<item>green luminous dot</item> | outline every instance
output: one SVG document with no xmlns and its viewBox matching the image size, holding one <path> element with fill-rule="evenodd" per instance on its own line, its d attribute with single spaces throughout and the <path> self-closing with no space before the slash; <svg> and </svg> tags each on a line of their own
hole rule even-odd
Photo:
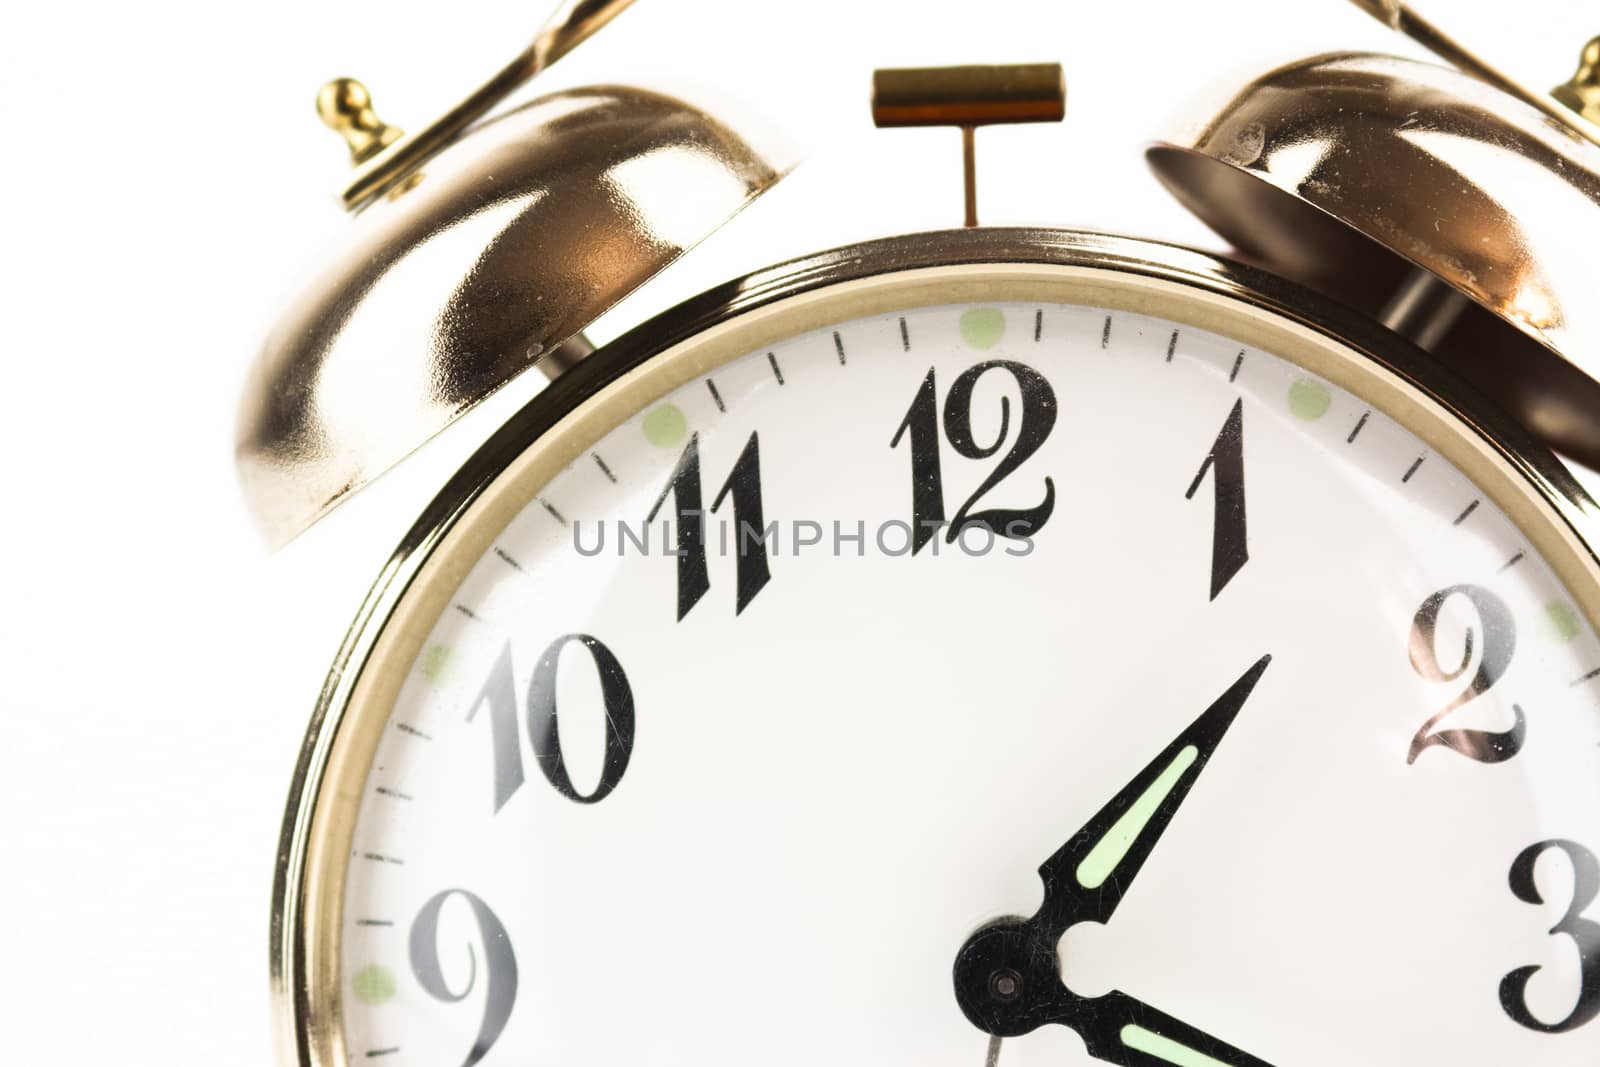
<svg viewBox="0 0 1600 1067">
<path fill-rule="evenodd" d="M 1580 622 L 1574 609 L 1564 602 L 1554 601 L 1545 605 L 1544 612 L 1551 633 L 1558 641 L 1568 642 L 1577 636 L 1580 630 Z"/>
<path fill-rule="evenodd" d="M 393 999 L 397 991 L 396 981 L 392 973 L 381 965 L 373 964 L 362 969 L 353 976 L 352 985 L 356 996 L 364 1003 L 375 1006 L 383 1004 Z"/>
<path fill-rule="evenodd" d="M 1330 408 L 1332 397 L 1329 388 L 1324 384 L 1313 379 L 1303 378 L 1292 383 L 1288 393 L 1289 410 L 1298 418 L 1308 421 L 1314 421 L 1324 416 Z"/>
<path fill-rule="evenodd" d="M 646 439 L 653 445 L 665 448 L 675 446 L 684 440 L 687 430 L 687 420 L 681 409 L 670 403 L 665 403 L 646 413 L 643 419 L 643 429 Z"/>
<path fill-rule="evenodd" d="M 971 347 L 982 350 L 993 348 L 1003 339 L 1006 325 L 1004 315 L 998 308 L 972 308 L 962 313 L 960 320 L 960 331 L 965 342 Z"/>
<path fill-rule="evenodd" d="M 433 645 L 426 648 L 419 659 L 418 670 L 428 681 L 436 684 L 442 681 L 448 670 L 452 656 L 452 649 L 445 645 Z"/>
<path fill-rule="evenodd" d="M 1139 1026 L 1131 1024 L 1123 1027 L 1119 1036 L 1124 1045 L 1133 1050 L 1144 1053 L 1179 1067 L 1230 1067 L 1227 1063 Z"/>
</svg>

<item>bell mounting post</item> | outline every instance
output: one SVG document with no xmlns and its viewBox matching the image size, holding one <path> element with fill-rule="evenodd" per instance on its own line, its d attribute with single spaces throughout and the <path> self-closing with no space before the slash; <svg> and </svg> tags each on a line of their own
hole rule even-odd
<svg viewBox="0 0 1600 1067">
<path fill-rule="evenodd" d="M 965 227 L 977 227 L 975 129 L 981 125 L 1062 121 L 1065 113 L 1065 82 L 1060 63 L 993 66 L 962 66 L 931 68 L 881 69 L 874 73 L 872 111 L 875 124 L 880 127 L 957 126 L 962 130 L 964 167 Z"/>
</svg>

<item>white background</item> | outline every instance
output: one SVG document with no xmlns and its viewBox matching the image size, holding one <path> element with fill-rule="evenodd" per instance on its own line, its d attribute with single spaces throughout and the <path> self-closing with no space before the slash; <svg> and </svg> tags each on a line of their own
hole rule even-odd
<svg viewBox="0 0 1600 1067">
<path fill-rule="evenodd" d="M 415 128 L 520 48 L 546 13 L 542 6 L 488 0 L 374 5 L 286 0 L 270 5 L 167 2 L 9 5 L 0 19 L 0 194 L 0 351 L 6 359 L 0 441 L 6 499 L 0 823 L 0 955 L 8 1061 L 268 1063 L 271 1058 L 266 977 L 267 910 L 277 823 L 319 666 L 399 526 L 378 529 L 364 553 L 335 558 L 346 583 L 317 596 L 285 595 L 317 543 L 270 564 L 248 528 L 231 476 L 231 435 L 237 389 L 257 341 L 320 247 L 338 240 L 344 220 L 332 195 L 344 176 L 344 149 L 311 113 L 315 87 L 334 73 L 362 76 L 388 120 Z M 870 69 L 878 65 L 1061 60 L 1068 70 L 1069 116 L 1064 126 L 980 133 L 984 221 L 1076 225 L 1216 245 L 1148 179 L 1138 149 L 1192 105 L 1198 89 L 1312 52 L 1356 47 L 1414 53 L 1340 0 L 978 0 L 807 0 L 646 0 L 542 80 L 545 89 L 610 80 L 681 89 L 701 85 L 758 113 L 811 161 L 701 261 L 740 270 L 828 243 L 959 222 L 958 147 L 953 131 L 872 131 L 866 105 Z M 1422 8 L 1535 86 L 1565 79 L 1582 39 L 1600 29 L 1586 0 L 1531 0 L 1512 9 L 1490 0 L 1434 0 Z M 692 259 L 645 304 L 716 280 Z"/>
</svg>

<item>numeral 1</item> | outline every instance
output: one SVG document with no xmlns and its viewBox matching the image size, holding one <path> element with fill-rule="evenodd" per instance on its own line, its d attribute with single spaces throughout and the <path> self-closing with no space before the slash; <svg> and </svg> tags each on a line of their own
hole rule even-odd
<svg viewBox="0 0 1600 1067">
<path fill-rule="evenodd" d="M 1243 452 L 1242 398 L 1236 402 L 1187 491 L 1184 498 L 1192 499 L 1208 472 L 1213 473 L 1214 503 L 1210 597 L 1213 602 L 1248 560 Z"/>
<path fill-rule="evenodd" d="M 934 369 L 930 368 L 919 387 L 912 403 L 891 441 L 891 448 L 898 448 L 902 439 L 909 433 L 912 468 L 913 555 L 921 551 L 945 522 L 942 476 L 940 461 L 937 394 Z"/>
</svg>

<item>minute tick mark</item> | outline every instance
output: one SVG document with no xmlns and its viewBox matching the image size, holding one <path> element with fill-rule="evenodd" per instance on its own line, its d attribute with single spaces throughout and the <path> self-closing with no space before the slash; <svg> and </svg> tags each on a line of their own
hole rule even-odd
<svg viewBox="0 0 1600 1067">
<path fill-rule="evenodd" d="M 498 546 L 496 546 L 493 551 L 500 559 L 514 569 L 520 572 L 524 571 L 523 566 L 515 559 Z"/>
<path fill-rule="evenodd" d="M 617 484 L 618 479 L 611 469 L 599 455 L 598 453 L 590 453 L 597 466 L 612 484 Z"/>
<path fill-rule="evenodd" d="M 832 336 L 840 365 L 845 365 L 846 361 L 846 355 L 844 346 L 839 331 L 833 331 Z"/>
<path fill-rule="evenodd" d="M 780 386 L 784 385 L 784 379 L 774 352 L 768 352 L 768 361 L 775 377 Z"/>
<path fill-rule="evenodd" d="M 1179 330 L 1173 330 L 1170 337 L 1166 350 L 1165 361 L 1169 363 L 1173 361 L 1174 356 L 1179 337 Z"/>
<path fill-rule="evenodd" d="M 1402 477 L 1402 483 L 1408 483 L 1409 481 L 1423 463 L 1424 457 L 1419 456 L 1410 466 Z"/>
<path fill-rule="evenodd" d="M 1245 356 L 1245 350 L 1240 350 L 1235 359 L 1228 379 L 1230 383 L 1235 381 L 1241 369 Z"/>
<path fill-rule="evenodd" d="M 1108 314 L 1105 317 L 1103 326 L 1100 346 L 1103 350 L 1108 348 L 1112 329 L 1112 316 Z"/>
<path fill-rule="evenodd" d="M 544 509 L 563 526 L 568 525 L 567 520 L 562 513 L 546 500 L 540 498 L 539 502 Z"/>
<path fill-rule="evenodd" d="M 1366 411 L 1362 415 L 1351 431 L 1347 438 L 1347 443 L 1353 443 L 1366 424 L 1371 413 L 1370 411 Z"/>
<path fill-rule="evenodd" d="M 708 377 L 706 380 L 707 387 L 720 413 L 726 413 L 726 407 L 724 402 L 712 379 Z"/>
<path fill-rule="evenodd" d="M 1453 520 L 1452 525 L 1459 526 L 1467 520 L 1479 506 L 1481 500 L 1475 499 Z"/>
<path fill-rule="evenodd" d="M 909 353 L 911 346 L 907 321 L 903 316 L 899 318 L 899 327 L 903 350 Z"/>
</svg>

